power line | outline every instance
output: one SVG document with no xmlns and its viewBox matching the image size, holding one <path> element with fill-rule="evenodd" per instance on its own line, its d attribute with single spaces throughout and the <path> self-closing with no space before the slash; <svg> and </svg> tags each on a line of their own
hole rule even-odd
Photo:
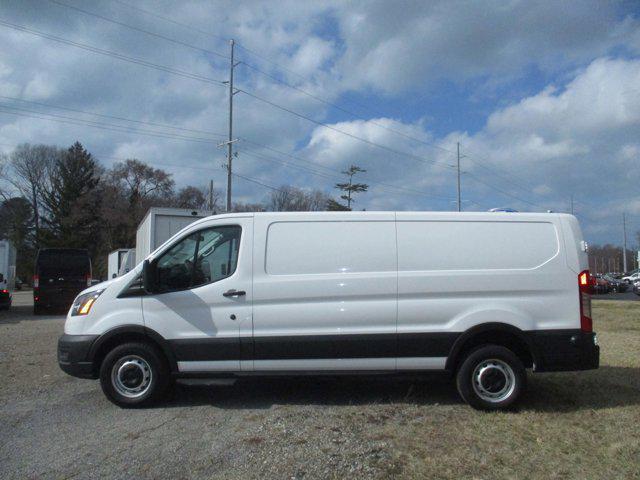
<svg viewBox="0 0 640 480">
<path fill-rule="evenodd" d="M 56 0 L 47 0 L 50 2 L 66 8 L 68 8 L 84 14 L 98 18 L 102 20 L 152 36 L 162 39 L 166 41 L 205 53 L 209 54 L 228 60 L 229 57 L 218 52 L 203 48 L 169 37 L 118 21 L 100 14 L 94 13 L 66 3 Z"/>
<path fill-rule="evenodd" d="M 78 120 L 54 114 L 33 111 L 4 105 L 0 105 L 0 113 L 38 119 L 79 126 L 87 126 L 99 129 L 129 134 L 136 134 L 148 136 L 201 143 L 216 144 L 217 142 L 210 139 L 191 137 L 163 132 L 156 132 L 130 128 L 119 125 L 94 122 L 83 120 Z M 19 110 L 17 111 L 7 111 L 2 109 Z M 62 118 L 47 118 L 47 116 L 57 117 Z M 31 113 L 20 113 L 25 111 Z M 45 115 L 44 117 L 38 115 Z"/>
<path fill-rule="evenodd" d="M 262 186 L 269 189 L 283 193 L 285 192 L 283 190 L 273 186 L 264 183 L 250 177 L 244 176 L 234 172 L 235 173 L 232 173 L 233 176 L 241 178 L 245 180 Z"/>
<path fill-rule="evenodd" d="M 355 135 L 330 125 L 294 111 L 286 107 L 284 107 L 271 101 L 249 92 L 243 89 L 238 89 L 238 92 L 241 92 L 255 99 L 298 117 L 320 126 L 357 140 L 366 144 L 382 149 L 400 156 L 414 159 L 423 163 L 429 163 L 442 168 L 454 169 L 453 165 L 442 164 L 432 160 L 428 160 L 413 154 L 396 150 L 390 147 L 379 144 Z"/>
<path fill-rule="evenodd" d="M 184 128 L 166 124 L 145 121 L 123 117 L 96 113 L 52 104 L 21 99 L 19 98 L 0 95 L 1 98 L 52 108 L 78 113 L 100 117 L 130 122 L 138 124 L 162 127 L 193 133 L 212 135 L 222 137 L 226 136 L 224 134 L 210 131 Z"/>
<path fill-rule="evenodd" d="M 359 117 L 359 114 L 353 112 L 301 88 L 293 85 L 266 72 L 259 68 L 244 61 L 239 61 L 238 64 L 242 64 L 251 69 L 273 80 L 299 92 L 322 103 L 337 109 L 352 116 Z M 210 53 L 229 60 L 228 56 L 212 51 L 205 49 L 161 35 L 134 27 L 88 11 L 71 6 L 57 0 L 47 0 L 49 1 L 79 11 L 88 15 L 92 15 L 107 21 L 120 25 L 179 44 L 186 47 Z M 454 152 L 438 145 L 419 139 L 374 121 L 369 120 L 369 123 L 406 138 L 436 149 L 453 154 Z M 221 39 L 222 37 L 198 29 L 183 23 L 172 20 L 162 16 L 134 6 L 118 1 L 118 3 L 171 23 L 178 25 L 205 35 L 211 35 Z M 244 46 L 236 43 L 236 46 L 258 57 L 275 65 L 284 70 L 285 67 L 269 60 Z M 307 80 L 297 73 L 303 79 Z"/>
<path fill-rule="evenodd" d="M 111 0 L 114 2 L 122 5 L 126 7 L 167 22 L 207 36 L 215 37 L 224 41 L 228 41 L 229 39 L 213 33 L 205 31 L 184 23 L 175 20 L 141 8 L 127 3 L 120 0 Z"/>
<path fill-rule="evenodd" d="M 33 29 L 6 21 L 0 18 L 0 25 L 53 41 L 102 55 L 107 56 L 131 63 L 190 79 L 197 80 L 206 83 L 218 85 L 225 85 L 223 81 L 184 71 L 132 57 L 108 50 L 102 49 L 96 47 L 49 34 Z"/>
<path fill-rule="evenodd" d="M 247 151 L 245 148 L 244 153 L 254 157 L 292 167 L 309 172 L 317 176 L 335 181 L 341 180 L 341 172 L 336 171 L 328 168 L 328 173 L 321 172 L 292 162 L 285 162 L 252 150 Z M 411 195 L 446 201 L 454 200 L 452 197 L 446 197 L 430 194 L 414 189 L 381 182 L 365 178 L 364 180 L 369 184 L 375 186 L 379 186 L 382 190 L 389 191 L 399 192 Z M 319 167 L 320 166 L 310 162 L 289 154 L 284 154 L 290 157 L 312 164 Z"/>
<path fill-rule="evenodd" d="M 474 175 L 468 172 L 465 172 L 467 176 L 484 185 L 505 195 L 517 200 L 535 207 L 537 207 L 545 209 L 546 207 L 536 203 L 527 200 L 512 194 L 506 191 L 484 181 L 480 179 Z"/>
<path fill-rule="evenodd" d="M 334 108 L 342 112 L 358 118 L 358 114 L 350 110 L 344 108 L 323 98 L 309 92 L 299 87 L 292 85 L 287 82 L 276 77 L 244 61 L 240 61 L 239 63 L 271 79 L 320 102 L 326 105 Z M 398 135 L 429 147 L 437 149 L 452 154 L 456 153 L 436 144 L 424 141 L 382 124 L 374 120 L 367 120 L 368 123 Z"/>
</svg>

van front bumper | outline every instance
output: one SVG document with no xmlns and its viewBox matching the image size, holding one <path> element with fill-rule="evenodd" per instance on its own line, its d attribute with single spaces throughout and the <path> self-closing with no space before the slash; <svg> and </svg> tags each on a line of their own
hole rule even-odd
<svg viewBox="0 0 640 480">
<path fill-rule="evenodd" d="M 580 330 L 549 330 L 545 331 L 532 332 L 531 339 L 537 354 L 536 359 L 535 372 L 573 371 L 597 369 L 599 365 L 600 348 L 597 342 L 597 338 L 594 332 L 587 333 Z"/>
<path fill-rule="evenodd" d="M 92 346 L 99 335 L 73 335 L 63 334 L 58 341 L 58 362 L 61 369 L 69 375 L 81 378 L 97 378 L 97 373 L 93 361 L 89 359 L 89 354 Z"/>
</svg>

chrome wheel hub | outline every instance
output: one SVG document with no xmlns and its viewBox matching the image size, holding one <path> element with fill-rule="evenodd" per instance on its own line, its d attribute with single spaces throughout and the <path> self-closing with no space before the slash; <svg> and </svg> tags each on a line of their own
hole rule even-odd
<svg viewBox="0 0 640 480">
<path fill-rule="evenodd" d="M 508 398 L 514 391 L 516 384 L 515 375 L 512 368 L 508 364 L 501 360 L 497 359 L 489 359 L 479 363 L 474 370 L 472 380 L 474 392 L 481 398 L 486 401 L 494 403 L 500 402 Z"/>
<path fill-rule="evenodd" d="M 136 398 L 145 394 L 149 388 L 152 380 L 152 373 L 151 368 L 147 361 L 140 357 L 135 355 L 128 355 L 118 360 L 113 366 L 111 377 L 112 383 L 117 392 L 122 395 L 129 398 Z"/>
</svg>

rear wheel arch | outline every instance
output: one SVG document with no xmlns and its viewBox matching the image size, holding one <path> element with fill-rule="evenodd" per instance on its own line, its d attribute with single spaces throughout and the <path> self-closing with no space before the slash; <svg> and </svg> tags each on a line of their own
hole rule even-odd
<svg viewBox="0 0 640 480">
<path fill-rule="evenodd" d="M 168 342 L 159 334 L 153 330 L 141 325 L 123 325 L 110 330 L 101 335 L 93 344 L 89 353 L 89 360 L 93 362 L 94 368 L 94 373 L 97 375 L 104 359 L 109 352 L 120 345 L 131 342 L 136 342 L 149 344 L 156 348 L 165 359 L 168 367 L 171 373 L 177 372 L 177 363 Z"/>
<path fill-rule="evenodd" d="M 489 323 L 478 325 L 464 332 L 455 342 L 447 359 L 445 369 L 454 373 L 468 354 L 474 350 L 484 345 L 497 345 L 507 348 L 516 354 L 526 368 L 531 368 L 535 361 L 536 355 L 534 346 L 523 331 L 518 328 L 508 324 L 500 323 Z"/>
</svg>

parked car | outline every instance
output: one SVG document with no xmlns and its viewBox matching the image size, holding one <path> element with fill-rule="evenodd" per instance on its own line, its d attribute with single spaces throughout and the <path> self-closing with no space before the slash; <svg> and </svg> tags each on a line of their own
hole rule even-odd
<svg viewBox="0 0 640 480">
<path fill-rule="evenodd" d="M 619 279 L 614 278 L 611 274 L 606 274 L 601 277 L 609 283 L 610 291 L 622 293 L 626 292 L 629 286 L 627 283 Z"/>
<path fill-rule="evenodd" d="M 33 296 L 34 300 L 34 314 L 40 314 L 52 309 L 67 311 L 71 306 L 76 295 L 81 291 L 91 285 L 91 263 L 86 249 L 46 248 L 40 250 L 37 255 L 35 267 Z"/>
<path fill-rule="evenodd" d="M 633 284 L 633 292 L 637 294 L 638 295 L 640 295 L 640 281 L 638 281 Z"/>
<path fill-rule="evenodd" d="M 10 309 L 12 302 L 12 294 L 10 290 L 2 285 L 3 277 L 0 273 L 0 310 L 5 309 Z"/>
<path fill-rule="evenodd" d="M 592 292 L 595 294 L 604 294 L 609 293 L 611 288 L 609 282 L 603 278 L 601 274 L 591 275 L 590 279 L 592 287 Z"/>
<path fill-rule="evenodd" d="M 58 344 L 58 364 L 68 374 L 85 378 L 99 378 L 106 397 L 118 405 L 131 408 L 160 398 L 174 377 L 222 377 L 252 375 L 448 371 L 455 377 L 459 395 L 474 408 L 493 410 L 511 407 L 524 391 L 527 367 L 537 372 L 595 369 L 599 363 L 599 349 L 592 325 L 588 262 L 585 243 L 576 217 L 567 214 L 407 212 L 285 212 L 279 213 L 235 213 L 212 216 L 196 221 L 170 238 L 131 272 L 83 291 L 74 301 Z"/>
<path fill-rule="evenodd" d="M 629 275 L 623 277 L 622 280 L 628 284 L 632 284 L 639 280 L 640 280 L 640 272 L 636 272 Z"/>
</svg>

